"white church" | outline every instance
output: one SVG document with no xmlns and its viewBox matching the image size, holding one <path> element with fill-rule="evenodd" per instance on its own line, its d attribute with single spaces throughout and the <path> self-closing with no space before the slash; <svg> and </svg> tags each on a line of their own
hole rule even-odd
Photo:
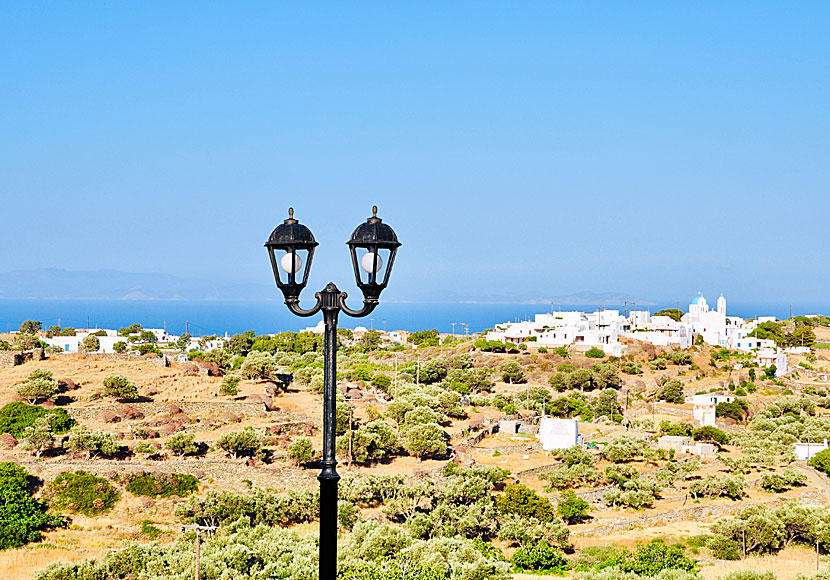
<svg viewBox="0 0 830 580">
<path fill-rule="evenodd" d="M 701 335 L 707 344 L 721 346 L 728 346 L 732 341 L 731 330 L 735 330 L 743 326 L 744 320 L 738 317 L 729 317 L 726 313 L 726 298 L 721 294 L 717 301 L 716 310 L 711 310 L 704 296 L 699 293 L 690 303 L 688 313 L 684 314 L 680 321 L 690 327 L 695 335 Z"/>
</svg>

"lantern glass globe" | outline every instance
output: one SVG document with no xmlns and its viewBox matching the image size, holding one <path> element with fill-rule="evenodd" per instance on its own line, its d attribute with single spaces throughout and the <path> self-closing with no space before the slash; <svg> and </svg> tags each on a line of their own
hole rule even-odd
<svg viewBox="0 0 830 580">
<path fill-rule="evenodd" d="M 283 271 L 290 274 L 297 273 L 302 267 L 303 262 L 300 256 L 289 252 L 282 257 L 280 261 L 280 266 Z M 293 258 L 293 269 L 292 266 L 292 256 Z"/>
<path fill-rule="evenodd" d="M 381 270 L 383 266 L 383 262 L 381 257 L 372 252 L 368 252 L 361 260 L 361 268 L 366 272 L 372 274 L 377 272 Z M 376 261 L 376 268 L 375 265 L 375 259 Z"/>
</svg>

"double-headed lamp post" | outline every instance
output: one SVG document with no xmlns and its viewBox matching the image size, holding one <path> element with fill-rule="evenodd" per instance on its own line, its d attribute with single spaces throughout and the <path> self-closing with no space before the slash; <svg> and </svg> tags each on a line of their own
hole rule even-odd
<svg viewBox="0 0 830 580">
<path fill-rule="evenodd" d="M 331 283 L 315 295 L 318 303 L 308 311 L 299 306 L 299 296 L 306 285 L 315 248 L 318 244 L 309 229 L 293 218 L 293 208 L 289 208 L 289 217 L 273 231 L 266 245 L 277 285 L 282 292 L 289 310 L 299 316 L 308 317 L 322 311 L 325 328 L 324 351 L 323 452 L 322 469 L 318 477 L 320 484 L 320 525 L 319 580 L 335 580 L 337 572 L 337 501 L 339 476 L 336 471 L 335 447 L 336 441 L 336 373 L 337 321 L 340 310 L 352 317 L 364 317 L 371 313 L 378 304 L 380 294 L 387 285 L 399 243 L 393 229 L 377 217 L 377 207 L 373 206 L 373 215 L 357 227 L 347 243 L 350 249 L 356 282 L 364 297 L 361 310 L 352 310 L 345 305 L 347 295 Z"/>
</svg>

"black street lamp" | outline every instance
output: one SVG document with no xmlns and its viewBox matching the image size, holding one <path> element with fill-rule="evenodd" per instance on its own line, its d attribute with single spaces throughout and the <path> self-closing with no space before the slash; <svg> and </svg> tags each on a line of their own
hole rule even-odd
<svg viewBox="0 0 830 580">
<path fill-rule="evenodd" d="M 308 317 L 322 311 L 325 325 L 324 355 L 323 456 L 321 463 L 322 469 L 318 477 L 320 484 L 320 525 L 319 580 L 335 580 L 337 572 L 337 501 L 339 476 L 336 471 L 335 447 L 336 439 L 336 359 L 338 314 L 341 310 L 351 317 L 365 317 L 377 307 L 380 294 L 387 285 L 399 243 L 394 230 L 377 217 L 377 207 L 373 206 L 373 216 L 356 228 L 347 244 L 350 248 L 356 283 L 364 295 L 363 308 L 357 311 L 349 309 L 345 303 L 347 294 L 338 290 L 334 283 L 329 283 L 324 290 L 315 294 L 318 303 L 308 311 L 299 306 L 299 295 L 306 285 L 315 248 L 318 244 L 310 230 L 293 218 L 293 208 L 289 208 L 289 217 L 273 231 L 265 246 L 268 250 L 277 286 L 282 291 L 289 310 L 299 316 Z"/>
</svg>

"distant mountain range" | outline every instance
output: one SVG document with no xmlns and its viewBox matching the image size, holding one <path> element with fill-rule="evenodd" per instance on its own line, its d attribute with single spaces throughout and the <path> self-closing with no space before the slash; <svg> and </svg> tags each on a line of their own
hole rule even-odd
<svg viewBox="0 0 830 580">
<path fill-rule="evenodd" d="M 656 302 L 627 294 L 610 292 L 602 293 L 597 293 L 589 291 L 583 291 L 563 296 L 558 296 L 547 299 L 537 299 L 526 301 L 526 303 L 537 304 L 551 304 L 549 303 L 568 305 L 616 306 L 621 305 L 627 302 L 630 306 L 635 303 L 639 306 L 657 306 Z"/>
<path fill-rule="evenodd" d="M 0 299 L 84 300 L 88 299 L 103 300 L 266 300 L 275 298 L 275 288 L 262 284 L 225 284 L 213 281 L 184 278 L 166 274 L 150 273 L 131 273 L 112 270 L 84 271 L 73 271 L 58 269 L 34 269 L 0 273 Z"/>
<path fill-rule="evenodd" d="M 279 299 L 278 291 L 273 285 L 251 283 L 227 283 L 155 273 L 132 273 L 113 270 L 77 271 L 58 269 L 34 269 L 0 273 L 0 299 L 73 300 L 140 300 L 151 301 L 174 300 L 197 301 L 209 300 L 226 301 L 258 301 Z M 622 293 L 599 293 L 585 291 L 567 295 L 528 299 L 526 295 L 484 295 L 471 300 L 445 295 L 443 302 L 535 304 L 574 306 L 620 306 L 626 302 L 640 306 L 656 306 L 655 302 Z"/>
</svg>

